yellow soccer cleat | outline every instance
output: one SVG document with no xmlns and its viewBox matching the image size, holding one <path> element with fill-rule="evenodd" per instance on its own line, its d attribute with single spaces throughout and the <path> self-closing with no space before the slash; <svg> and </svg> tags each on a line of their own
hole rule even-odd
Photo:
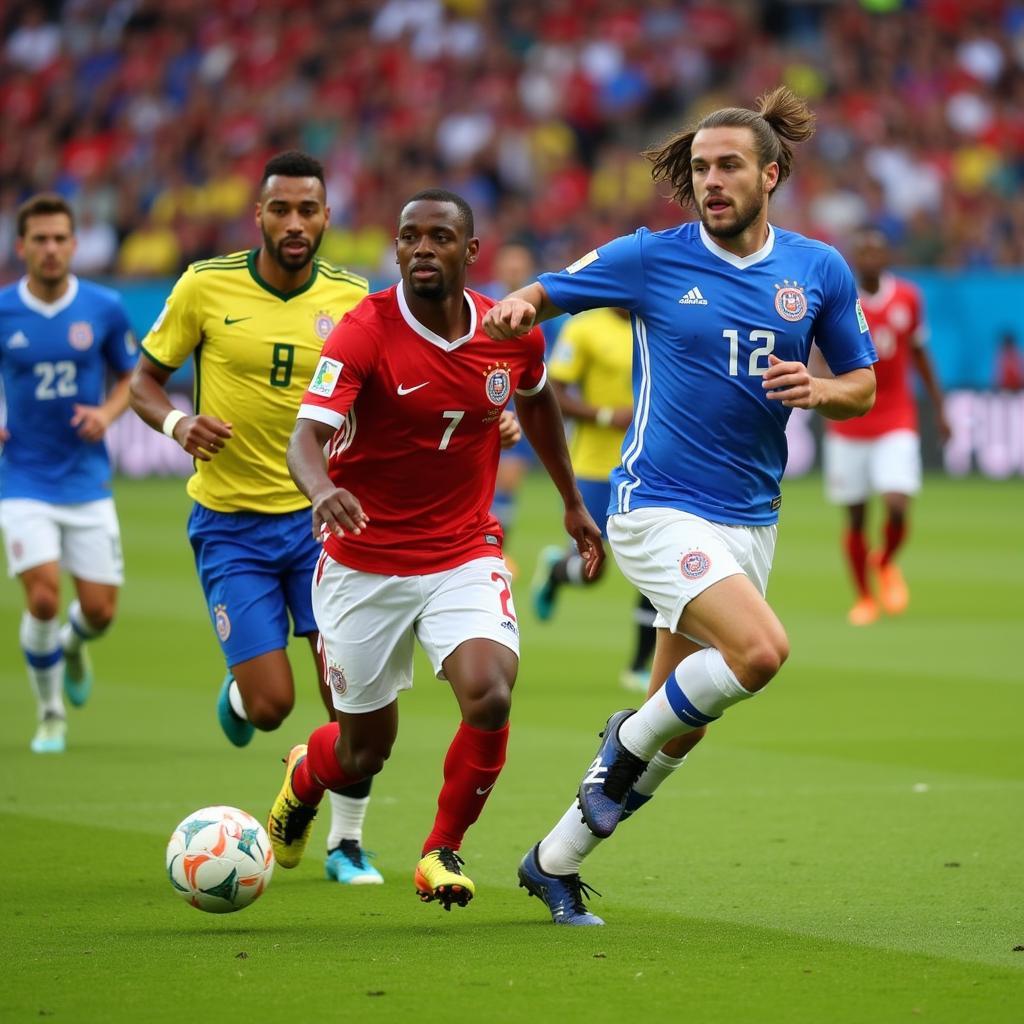
<svg viewBox="0 0 1024 1024">
<path fill-rule="evenodd" d="M 472 899 L 475 893 L 475 883 L 461 872 L 460 867 L 464 862 L 451 848 L 443 847 L 427 852 L 418 863 L 415 872 L 414 881 L 418 895 L 423 902 L 440 901 L 446 911 L 450 911 L 452 904 L 464 906 Z"/>
<path fill-rule="evenodd" d="M 277 863 L 283 868 L 289 869 L 298 866 L 310 836 L 313 821 L 317 812 L 317 806 L 303 803 L 295 795 L 291 782 L 295 766 L 307 754 L 307 745 L 299 744 L 292 748 L 286 760 L 285 779 L 271 809 L 268 819 L 267 830 Z"/>
</svg>

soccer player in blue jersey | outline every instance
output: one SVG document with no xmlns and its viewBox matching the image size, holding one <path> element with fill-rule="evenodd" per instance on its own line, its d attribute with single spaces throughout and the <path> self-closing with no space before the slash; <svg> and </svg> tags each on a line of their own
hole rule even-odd
<svg viewBox="0 0 1024 1024">
<path fill-rule="evenodd" d="M 68 271 L 75 245 L 73 210 L 59 194 L 39 194 L 25 202 L 18 211 L 16 249 L 28 272 L 19 282 L 0 291 L 0 373 L 6 405 L 6 425 L 0 429 L 0 516 L 9 573 L 19 577 L 26 595 L 19 636 L 38 704 L 39 723 L 30 746 L 35 753 L 63 753 L 66 745 L 66 720 L 62 688 L 72 705 L 84 705 L 92 687 L 92 674 L 84 643 L 104 634 L 114 617 L 123 574 L 119 526 L 110 487 L 111 469 L 103 435 L 127 407 L 129 378 L 138 349 L 120 298 L 113 291 L 79 279 Z M 76 594 L 67 610 L 67 623 L 59 623 L 61 566 L 71 574 Z M 115 379 L 108 393 L 107 373 Z"/>
<path fill-rule="evenodd" d="M 768 223 L 768 199 L 792 170 L 792 145 L 813 134 L 813 116 L 803 101 L 781 86 L 760 98 L 756 109 L 718 109 L 648 153 L 656 181 L 670 181 L 680 206 L 694 209 L 699 219 L 659 233 L 641 229 L 590 252 L 562 272 L 547 274 L 492 308 L 483 324 L 495 338 L 516 335 L 560 312 L 619 305 L 632 317 L 634 418 L 624 440 L 621 464 L 614 474 L 607 532 L 621 571 L 655 605 L 659 630 L 650 694 L 641 708 L 613 713 L 574 802 L 549 835 L 527 853 L 519 867 L 520 883 L 546 903 L 556 924 L 593 925 L 604 923 L 584 907 L 581 861 L 629 813 L 645 802 L 725 709 L 756 694 L 776 675 L 790 652 L 785 630 L 764 597 L 775 544 L 781 480 L 787 456 L 785 427 L 791 408 L 811 408 L 830 419 L 863 415 L 873 405 L 875 355 L 850 270 L 835 249 Z M 813 378 L 806 367 L 812 341 L 821 349 L 835 378 Z"/>
</svg>

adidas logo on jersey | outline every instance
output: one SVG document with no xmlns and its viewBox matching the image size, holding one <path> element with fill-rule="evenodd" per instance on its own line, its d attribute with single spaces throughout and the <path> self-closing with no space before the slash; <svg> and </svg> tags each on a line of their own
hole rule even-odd
<svg viewBox="0 0 1024 1024">
<path fill-rule="evenodd" d="M 698 287 L 693 287 L 680 299 L 678 300 L 680 304 L 691 304 L 708 305 L 708 300 L 702 294 Z"/>
<path fill-rule="evenodd" d="M 7 348 L 10 350 L 28 347 L 29 341 L 26 335 L 19 329 L 15 334 L 10 337 L 7 342 Z"/>
</svg>

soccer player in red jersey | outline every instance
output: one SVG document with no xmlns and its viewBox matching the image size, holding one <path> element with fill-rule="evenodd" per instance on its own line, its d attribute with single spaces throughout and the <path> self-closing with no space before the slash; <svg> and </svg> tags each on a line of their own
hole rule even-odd
<svg viewBox="0 0 1024 1024">
<path fill-rule="evenodd" d="M 909 600 L 909 591 L 895 558 L 907 535 L 910 498 L 921 488 L 921 460 L 916 407 L 910 379 L 911 365 L 919 373 L 934 409 L 940 437 L 944 443 L 950 435 L 944 414 L 942 393 L 925 345 L 926 333 L 921 296 L 914 285 L 887 272 L 890 256 L 885 236 L 877 229 L 862 229 L 856 234 L 850 255 L 862 306 L 878 356 L 875 368 L 877 387 L 874 407 L 863 417 L 840 421 L 827 419 L 824 455 L 826 490 L 829 501 L 847 507 L 845 550 L 858 596 L 847 617 L 852 625 L 867 625 L 877 620 L 881 611 L 894 615 L 904 612 Z M 881 494 L 886 514 L 881 550 L 871 555 L 866 534 L 867 504 L 872 493 Z M 870 569 L 878 571 L 878 599 L 872 591 Z"/>
<path fill-rule="evenodd" d="M 572 473 L 558 403 L 546 379 L 543 335 L 536 329 L 524 339 L 493 341 L 480 326 L 493 301 L 464 287 L 467 268 L 478 256 L 469 204 L 453 193 L 433 188 L 416 194 L 401 209 L 396 247 L 401 283 L 363 299 L 330 334 L 300 410 L 287 455 L 292 476 L 313 505 L 313 531 L 324 538 L 324 548 L 313 578 L 313 606 L 321 637 L 321 654 L 337 712 L 337 723 L 317 729 L 288 755 L 284 783 L 269 815 L 269 830 L 278 862 L 287 869 L 299 863 L 318 804 L 326 789 L 333 791 L 380 772 L 397 736 L 397 693 L 412 686 L 413 639 L 425 649 L 438 678 L 449 681 L 463 717 L 444 762 L 437 814 L 415 872 L 415 887 L 424 902 L 465 905 L 475 893 L 458 854 L 465 832 L 480 814 L 505 762 L 511 692 L 518 668 L 518 626 L 498 521 L 490 513 L 499 454 L 498 417 L 515 393 L 519 422 L 563 498 L 566 529 L 585 558 L 588 575 L 598 572 L 604 556 L 599 530 L 587 512 Z"/>
</svg>

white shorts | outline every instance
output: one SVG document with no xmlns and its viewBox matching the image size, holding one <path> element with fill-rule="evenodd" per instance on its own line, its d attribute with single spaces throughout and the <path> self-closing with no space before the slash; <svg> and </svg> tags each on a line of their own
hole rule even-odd
<svg viewBox="0 0 1024 1024">
<path fill-rule="evenodd" d="M 738 526 L 718 524 L 675 508 L 644 508 L 611 516 L 608 521 L 607 532 L 618 566 L 631 584 L 649 599 L 657 611 L 654 626 L 675 630 L 687 604 L 714 583 L 737 574 L 747 575 L 764 597 L 772 563 L 778 526 Z"/>
<path fill-rule="evenodd" d="M 512 601 L 510 572 L 502 559 L 494 557 L 480 558 L 443 572 L 414 576 L 385 576 L 355 570 L 323 555 L 314 574 L 312 590 L 313 609 L 320 633 L 325 674 L 337 709 L 350 713 L 367 713 L 392 704 L 399 692 L 413 686 L 413 643 L 416 638 L 428 656 L 437 678 L 444 679 L 443 662 L 459 645 L 469 639 L 484 638 L 500 643 L 519 655 L 518 623 Z"/>
<path fill-rule="evenodd" d="M 872 439 L 858 440 L 827 432 L 824 439 L 823 460 L 826 495 L 830 502 L 841 505 L 862 504 L 873 494 L 894 493 L 908 495 L 916 494 L 921 488 L 922 466 L 918 433 L 911 430 L 896 430 Z"/>
<path fill-rule="evenodd" d="M 59 562 L 74 578 L 96 583 L 121 586 L 125 580 L 118 519 L 113 499 L 109 498 L 80 504 L 56 505 L 33 499 L 9 498 L 0 501 L 0 527 L 3 533 L 9 576 L 15 576 L 46 563 Z"/>
</svg>

